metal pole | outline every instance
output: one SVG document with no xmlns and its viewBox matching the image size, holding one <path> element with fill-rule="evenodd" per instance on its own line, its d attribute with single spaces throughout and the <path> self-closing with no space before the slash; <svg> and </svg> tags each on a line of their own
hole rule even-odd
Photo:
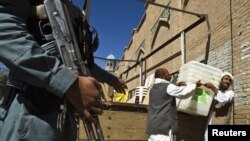
<svg viewBox="0 0 250 141">
<path fill-rule="evenodd" d="M 181 34 L 181 55 L 182 65 L 186 63 L 186 49 L 185 38 L 185 34 L 184 30 Z"/>
</svg>

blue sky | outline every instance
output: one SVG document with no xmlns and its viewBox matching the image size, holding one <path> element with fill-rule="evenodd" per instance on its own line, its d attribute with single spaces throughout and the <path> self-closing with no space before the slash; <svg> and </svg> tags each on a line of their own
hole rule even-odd
<svg viewBox="0 0 250 141">
<path fill-rule="evenodd" d="M 132 29 L 137 27 L 145 11 L 144 3 L 140 2 L 136 0 L 91 0 L 91 4 L 90 19 L 89 23 L 96 28 L 99 36 L 99 40 L 100 44 L 98 50 L 94 54 L 94 56 L 105 58 L 111 53 L 115 55 L 116 59 L 120 59 L 123 55 L 124 48 L 128 45 L 132 37 Z M 96 63 L 101 67 L 104 68 L 105 60 L 95 59 Z M 82 8 L 83 2 L 85 0 L 73 0 L 76 5 Z M 0 62 L 0 68 L 4 67 Z"/>
<path fill-rule="evenodd" d="M 121 59 L 124 49 L 128 44 L 131 39 L 132 35 L 132 29 L 137 27 L 143 15 L 145 10 L 144 3 L 140 2 L 136 0 L 91 0 L 90 19 L 89 23 L 96 28 L 97 32 L 98 32 L 100 44 L 98 50 L 93 54 L 96 56 L 105 58 L 111 53 L 115 55 L 116 59 Z M 104 67 L 105 61 L 98 59 L 94 59 L 99 66 Z M 82 8 L 83 0 L 74 0 L 75 4 Z"/>
</svg>

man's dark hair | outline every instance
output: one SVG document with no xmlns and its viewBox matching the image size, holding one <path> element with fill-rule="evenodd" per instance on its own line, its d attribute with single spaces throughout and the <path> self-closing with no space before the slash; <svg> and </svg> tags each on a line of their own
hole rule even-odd
<svg viewBox="0 0 250 141">
<path fill-rule="evenodd" d="M 155 73 L 155 78 L 165 78 L 166 76 L 166 72 L 168 72 L 168 70 L 164 68 L 160 68 L 156 70 Z"/>
</svg>

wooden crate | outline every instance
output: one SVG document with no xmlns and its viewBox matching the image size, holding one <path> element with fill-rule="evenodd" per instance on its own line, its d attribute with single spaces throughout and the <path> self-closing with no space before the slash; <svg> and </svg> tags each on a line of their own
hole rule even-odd
<svg viewBox="0 0 250 141">
<path fill-rule="evenodd" d="M 103 132 L 105 140 L 117 141 L 126 140 L 137 140 L 135 141 L 143 140 L 147 141 L 146 127 L 147 113 L 145 112 L 146 110 L 146 106 L 141 105 L 129 104 L 119 104 L 117 105 L 114 104 L 108 108 L 107 106 L 105 109 L 103 115 L 99 116 L 99 118 Z M 83 140 L 87 140 L 87 138 L 83 124 L 80 124 L 80 139 Z"/>
<path fill-rule="evenodd" d="M 104 114 L 98 117 L 99 118 L 104 135 L 105 140 L 114 141 L 129 141 L 127 140 L 136 141 L 147 141 L 148 135 L 146 134 L 147 114 L 147 105 L 125 104 L 116 104 L 112 103 L 111 105 L 107 105 L 104 109 Z M 180 131 L 177 137 L 177 141 L 202 141 L 204 136 L 204 132 L 206 127 L 207 117 L 203 116 L 196 116 L 180 112 L 178 112 L 178 120 Z M 81 123 L 80 130 L 80 140 L 85 141 L 88 140 L 83 126 Z"/>
</svg>

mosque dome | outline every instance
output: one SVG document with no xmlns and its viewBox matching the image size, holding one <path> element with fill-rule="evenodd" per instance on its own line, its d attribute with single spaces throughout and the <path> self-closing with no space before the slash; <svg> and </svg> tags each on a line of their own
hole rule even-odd
<svg viewBox="0 0 250 141">
<path fill-rule="evenodd" d="M 106 59 L 113 60 L 115 59 L 115 56 L 113 54 L 109 54 L 106 58 Z"/>
</svg>

